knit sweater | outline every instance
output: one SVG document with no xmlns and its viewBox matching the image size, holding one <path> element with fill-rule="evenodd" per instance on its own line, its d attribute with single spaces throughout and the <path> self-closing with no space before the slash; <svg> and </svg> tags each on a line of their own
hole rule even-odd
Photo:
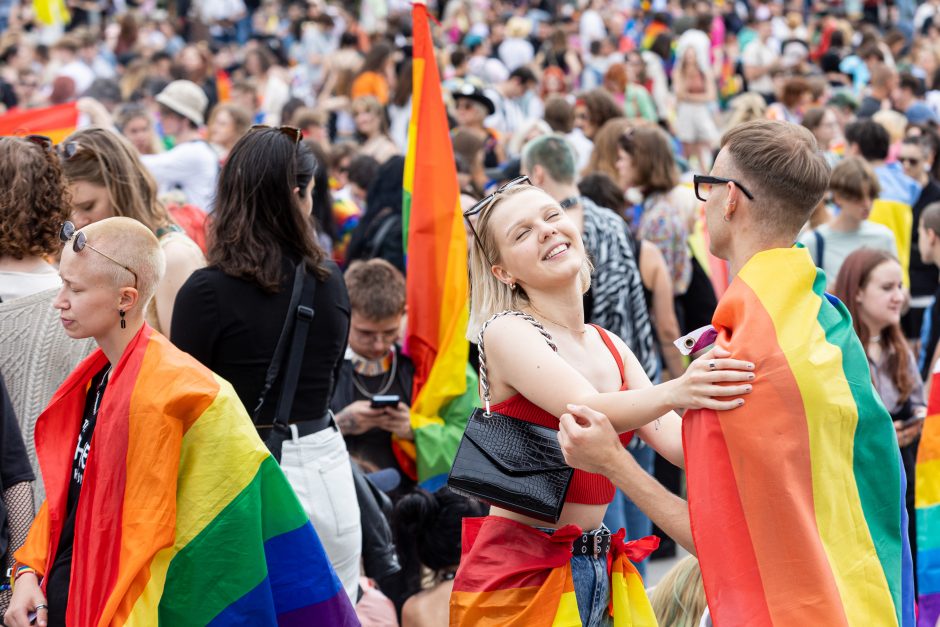
<svg viewBox="0 0 940 627">
<path fill-rule="evenodd" d="M 49 402 L 53 394 L 77 364 L 95 348 L 94 339 L 74 340 L 66 335 L 59 320 L 59 313 L 51 306 L 57 292 L 56 288 L 0 303 L 0 370 L 3 374 L 22 433 L 31 465 L 37 478 L 33 486 L 36 506 L 44 500 L 45 494 L 36 457 L 34 438 L 34 429 L 37 418 Z"/>
</svg>

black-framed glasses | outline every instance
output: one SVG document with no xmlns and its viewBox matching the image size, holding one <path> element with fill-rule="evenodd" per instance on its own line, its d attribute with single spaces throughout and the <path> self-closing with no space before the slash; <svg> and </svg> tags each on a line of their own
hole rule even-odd
<svg viewBox="0 0 940 627">
<path fill-rule="evenodd" d="M 87 243 L 87 239 L 85 235 L 82 231 L 76 231 L 74 224 L 70 221 L 65 221 L 60 228 L 59 237 L 64 244 L 72 240 L 72 248 L 74 252 L 78 253 L 86 248 L 90 249 L 126 270 L 132 274 L 134 278 L 134 288 L 137 289 L 138 281 L 138 276 L 131 268 L 118 261 L 109 255 L 99 250 Z"/>
<path fill-rule="evenodd" d="M 741 183 L 734 179 L 704 175 L 694 175 L 693 179 L 695 195 L 698 200 L 706 202 L 710 193 L 712 185 L 720 185 L 729 183 L 733 183 L 749 200 L 754 200 L 754 197 Z"/>
<path fill-rule="evenodd" d="M 476 203 L 467 210 L 463 212 L 463 216 L 469 226 L 479 248 L 489 263 L 493 265 L 473 224 L 470 217 L 479 214 L 492 205 L 500 194 L 512 188 L 522 185 L 532 185 L 528 176 L 522 175 L 507 182 L 498 188 L 493 192 Z"/>
<path fill-rule="evenodd" d="M 295 144 L 299 144 L 303 137 L 303 131 L 299 128 L 288 126 L 283 126 L 275 127 L 267 125 L 253 125 L 249 130 L 267 130 L 271 129 L 276 130 L 290 139 Z"/>
</svg>

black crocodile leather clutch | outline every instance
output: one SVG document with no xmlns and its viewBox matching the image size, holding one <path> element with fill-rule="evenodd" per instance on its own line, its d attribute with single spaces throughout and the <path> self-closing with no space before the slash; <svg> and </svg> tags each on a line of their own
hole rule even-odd
<svg viewBox="0 0 940 627">
<path fill-rule="evenodd" d="M 566 465 L 557 437 L 557 431 L 494 412 L 487 414 L 483 408 L 476 408 L 469 419 L 446 485 L 453 491 L 485 502 L 489 504 L 544 521 L 555 523 L 559 520 L 574 470 Z"/>
</svg>

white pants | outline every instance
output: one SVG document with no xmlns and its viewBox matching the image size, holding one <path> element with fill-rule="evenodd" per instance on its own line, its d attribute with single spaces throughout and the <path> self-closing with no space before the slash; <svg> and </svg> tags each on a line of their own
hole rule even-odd
<svg viewBox="0 0 940 627">
<path fill-rule="evenodd" d="M 333 427 L 299 438 L 295 424 L 291 426 L 292 437 L 282 443 L 281 467 L 309 517 L 340 580 L 351 601 L 355 605 L 358 593 L 362 536 L 360 512 L 349 458 L 342 434 Z"/>
</svg>

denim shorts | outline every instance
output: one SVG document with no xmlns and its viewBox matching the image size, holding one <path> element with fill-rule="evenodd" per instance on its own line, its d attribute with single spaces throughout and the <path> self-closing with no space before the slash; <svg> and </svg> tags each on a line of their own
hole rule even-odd
<svg viewBox="0 0 940 627">
<path fill-rule="evenodd" d="M 613 623 L 608 611 L 610 596 L 610 578 L 607 572 L 607 561 L 606 556 L 599 559 L 589 556 L 578 555 L 572 557 L 570 564 L 579 614 L 584 627 L 611 627 Z M 550 534 L 554 533 L 553 529 L 539 527 L 540 530 Z"/>
</svg>

